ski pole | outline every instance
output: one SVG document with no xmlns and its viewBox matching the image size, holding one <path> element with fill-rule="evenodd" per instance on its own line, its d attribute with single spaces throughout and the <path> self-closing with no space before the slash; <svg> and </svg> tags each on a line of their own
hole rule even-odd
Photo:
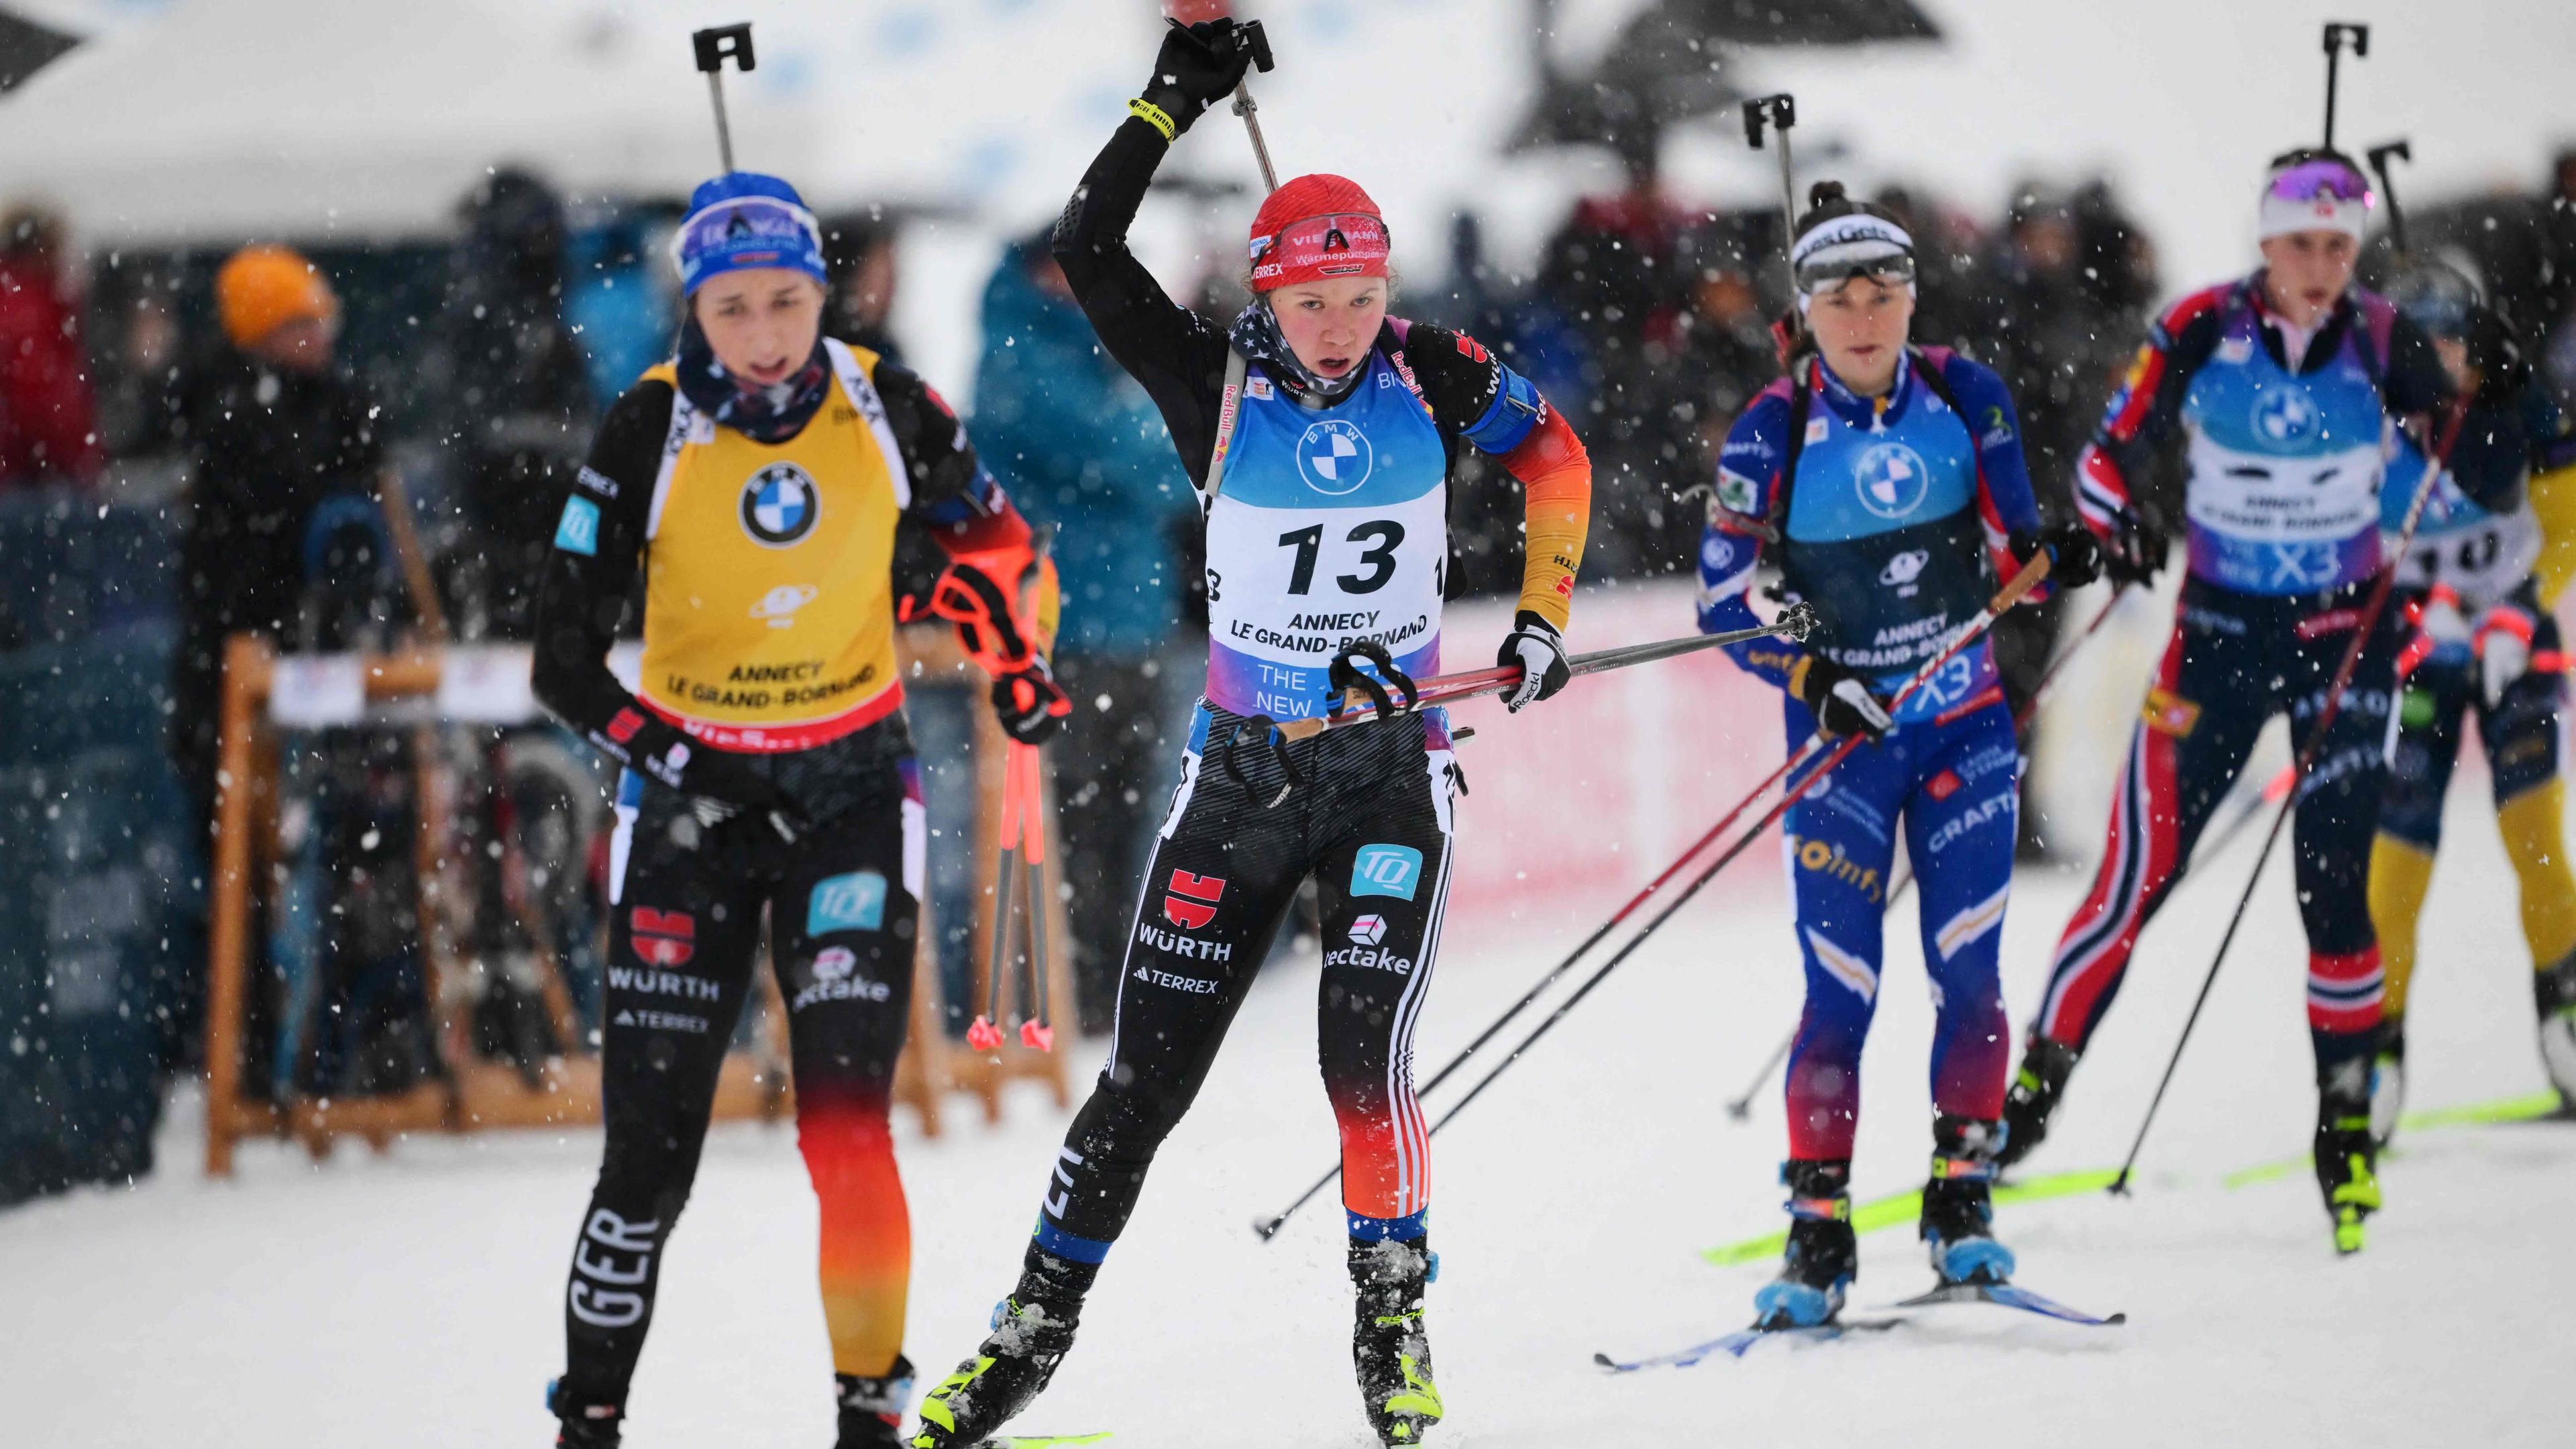
<svg viewBox="0 0 2576 1449">
<path fill-rule="evenodd" d="M 1775 786 L 1805 757 L 1801 755 L 1785 759 L 1655 878 L 1620 907 L 1419 1089 L 1424 1095 L 1436 1089 L 1523 1012 L 1722 835 L 1740 817 Z M 1342 1174 L 1338 1161 L 1283 1211 L 1254 1223 L 1255 1233 L 1266 1241 L 1273 1237 L 1287 1220 Z"/>
<path fill-rule="evenodd" d="M 1790 258 L 1790 246 L 1795 233 L 1797 210 L 1794 187 L 1790 132 L 1796 122 L 1794 98 L 1789 92 L 1745 100 L 1742 104 L 1742 114 L 1749 148 L 1763 150 L 1765 123 L 1776 133 L 1783 207 L 1782 259 L 1789 272 L 1793 297 L 1796 291 L 1794 266 Z"/>
<path fill-rule="evenodd" d="M 2369 53 L 2370 25 L 2354 23 L 2326 23 L 2323 28 L 2323 43 L 2327 61 L 2323 147 L 2330 152 L 2334 148 L 2339 62 L 2342 46 L 2348 39 L 2356 58 L 2366 58 Z"/>
<path fill-rule="evenodd" d="M 999 1024 L 1002 1014 L 1003 983 L 1009 958 L 1008 947 L 1019 887 L 1017 868 L 1023 826 L 1017 755 L 1006 753 L 1000 840 L 988 956 L 987 1011 L 972 1022 L 967 1033 L 968 1045 L 979 1052 L 999 1049 L 1004 1039 Z"/>
<path fill-rule="evenodd" d="M 1425 1137 L 1434 1136 L 1514 1064 L 1721 871 L 1748 848 L 1799 799 L 1830 774 L 1863 741 L 1863 735 L 1843 736 L 1819 762 L 1790 785 L 1757 823 L 1746 831 L 1551 1013 L 1431 1127 Z M 2042 551 L 2025 564 L 1987 605 L 1958 628 L 1943 647 L 1915 671 L 1889 701 L 1890 713 L 1926 685 L 1948 662 L 1986 633 L 1993 623 L 2043 581 L 2049 570 L 2048 555 Z M 1815 757 L 1829 737 L 1819 731 L 1798 754 L 1801 761 Z"/>
<path fill-rule="evenodd" d="M 2369 164 L 2379 179 L 2381 194 L 2387 205 L 2390 238 L 2395 251 L 2401 259 L 2411 255 L 2403 216 L 2395 193 L 2388 163 L 2391 157 L 2412 162 L 2411 145 L 2409 139 L 2402 138 L 2368 149 L 2365 154 Z"/>
<path fill-rule="evenodd" d="M 1015 742 L 1011 747 L 1012 763 L 1020 800 L 1018 811 L 1022 822 L 1028 919 L 1026 930 L 1029 966 L 1028 999 L 1030 1013 L 1021 1024 L 1020 1039 L 1024 1048 L 1051 1052 L 1055 1033 L 1051 1025 L 1046 878 L 1047 853 L 1039 747 Z"/>
<path fill-rule="evenodd" d="M 1815 626 L 1814 612 L 1803 604 L 1792 604 L 1775 623 L 1743 630 L 1694 635 L 1597 651 L 1567 659 L 1569 677 L 1578 677 L 1700 652 L 1707 649 L 1781 635 L 1804 642 Z M 1526 674 L 1522 665 L 1505 665 L 1422 680 L 1411 698 L 1395 715 L 1475 697 L 1506 692 L 1519 686 Z M 1274 726 L 1289 741 L 1300 741 L 1330 730 L 1373 722 L 1380 717 L 1374 703 L 1355 690 L 1347 693 L 1339 710 L 1326 715 L 1277 722 Z"/>
<path fill-rule="evenodd" d="M 2397 565 L 2404 557 L 2466 417 L 2466 398 L 2456 401 L 2438 450 L 2430 455 L 2403 522 L 2396 545 L 2382 565 L 2351 640 L 2326 691 L 2316 724 L 2293 760 L 2292 786 L 2283 796 L 2257 858 L 2131 1146 L 2108 1191 L 2116 1195 L 2127 1195 L 2129 1178 L 2193 1030 L 2245 915 L 2273 848 L 2294 811 L 2317 756 L 2340 709 L 2343 696 L 2393 588 Z"/>
<path fill-rule="evenodd" d="M 725 58 L 731 56 L 739 70 L 747 73 L 755 68 L 755 57 L 751 37 L 751 23 L 745 22 L 697 30 L 692 35 L 697 68 L 707 76 L 722 164 L 727 175 L 734 171 L 734 157 L 722 84 Z"/>
<path fill-rule="evenodd" d="M 2112 597 L 2099 609 L 2071 643 L 2051 661 L 2014 717 L 2016 733 L 2025 728 L 2054 688 L 2064 668 L 2101 629 L 2126 598 L 2126 589 L 2115 589 Z M 1742 1095 L 1724 1105 L 1727 1116 L 1738 1121 L 1749 1120 L 1751 1105 L 1768 1081 L 1772 1072 L 1781 1066 L 1796 1041 L 1795 1025 L 1766 1059 Z M 1910 871 L 1894 880 L 1887 893 L 1887 909 L 1891 909 L 1915 884 Z"/>
<path fill-rule="evenodd" d="M 1266 193 L 1278 190 L 1275 171 L 1257 115 L 1258 107 L 1248 87 L 1248 82 L 1239 82 L 1231 108 L 1233 113 L 1242 119 L 1262 173 Z M 1255 69 L 1264 74 L 1273 71 L 1275 64 L 1261 21 L 1252 21 L 1238 26 L 1240 43 L 1250 48 Z M 1175 19 L 1167 23 L 1179 28 L 1180 22 Z"/>
</svg>

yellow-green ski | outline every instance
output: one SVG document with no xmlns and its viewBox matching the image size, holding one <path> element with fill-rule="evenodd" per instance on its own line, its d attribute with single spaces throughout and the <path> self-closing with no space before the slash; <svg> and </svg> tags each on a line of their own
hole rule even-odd
<svg viewBox="0 0 2576 1449">
<path fill-rule="evenodd" d="M 2454 1127 L 2531 1121 L 2555 1116 L 2562 1110 L 2561 1098 L 2553 1088 L 2487 1102 L 2406 1113 L 2399 1119 L 2400 1134 Z M 2228 1174 L 2222 1181 L 2225 1188 L 2234 1189 L 2291 1176 L 2307 1171 L 2314 1163 L 2311 1153 L 2243 1169 Z"/>
<path fill-rule="evenodd" d="M 1997 1205 L 2053 1199 L 2106 1189 L 2116 1174 L 2107 1170 L 2083 1170 L 2057 1173 L 1994 1186 L 1992 1197 Z M 1866 1234 L 1918 1222 L 1921 1213 L 1921 1191 L 1917 1189 L 1873 1199 L 1853 1206 L 1850 1219 L 1855 1234 Z M 1703 1259 L 1721 1267 L 1776 1258 L 1784 1251 L 1788 1234 L 1782 1229 L 1704 1251 Z"/>
</svg>

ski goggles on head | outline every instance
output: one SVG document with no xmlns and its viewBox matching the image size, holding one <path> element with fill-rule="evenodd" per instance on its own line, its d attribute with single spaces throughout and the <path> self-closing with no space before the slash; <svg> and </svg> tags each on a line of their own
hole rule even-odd
<svg viewBox="0 0 2576 1449">
<path fill-rule="evenodd" d="M 1811 296 L 1830 291 L 1855 278 L 1866 278 L 1892 288 L 1912 285 L 1917 275 L 1917 261 L 1911 252 L 1891 252 L 1867 256 L 1839 256 L 1821 255 L 1797 264 L 1793 269 L 1795 285 L 1802 295 Z"/>
<path fill-rule="evenodd" d="M 2322 197 L 2339 201 L 2366 202 L 2372 197 L 2368 180 L 2346 160 L 2331 156 L 2313 156 L 2292 162 L 2272 176 L 2265 187 L 2267 197 L 2296 202 L 2313 201 Z"/>
</svg>

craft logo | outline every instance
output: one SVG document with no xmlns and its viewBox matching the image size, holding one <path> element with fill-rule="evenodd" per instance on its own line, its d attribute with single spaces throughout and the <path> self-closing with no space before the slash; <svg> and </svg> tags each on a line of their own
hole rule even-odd
<svg viewBox="0 0 2576 1449">
<path fill-rule="evenodd" d="M 1308 426 L 1296 451 L 1303 480 L 1316 491 L 1333 496 L 1351 494 L 1366 483 L 1373 469 L 1373 449 L 1365 433 L 1354 424 L 1342 419 L 1326 419 Z"/>
<path fill-rule="evenodd" d="M 1423 860 L 1422 853 L 1414 848 L 1389 844 L 1370 844 L 1362 847 L 1355 858 L 1349 893 L 1354 896 L 1388 896 L 1410 901 L 1416 896 Z"/>
<path fill-rule="evenodd" d="M 811 534 L 819 518 L 819 491 L 814 479 L 796 463 L 781 461 L 763 467 L 746 481 L 740 499 L 740 519 L 746 534 L 763 547 L 782 548 L 797 544 Z"/>
<path fill-rule="evenodd" d="M 694 917 L 685 911 L 664 911 L 638 906 L 631 913 L 634 950 L 640 960 L 655 966 L 675 968 L 686 964 L 694 955 Z"/>
<path fill-rule="evenodd" d="M 841 930 L 875 931 L 881 928 L 888 892 L 887 876 L 871 869 L 828 877 L 815 885 L 810 895 L 806 934 L 814 937 Z"/>
<path fill-rule="evenodd" d="M 1185 929 L 1202 929 L 1212 921 L 1227 884 L 1223 878 L 1196 875 L 1176 868 L 1170 876 L 1163 908 L 1166 919 Z"/>
</svg>

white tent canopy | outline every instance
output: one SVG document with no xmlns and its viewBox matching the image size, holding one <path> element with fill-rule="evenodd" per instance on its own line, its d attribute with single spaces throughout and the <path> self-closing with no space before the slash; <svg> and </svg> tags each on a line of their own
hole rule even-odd
<svg viewBox="0 0 2576 1449">
<path fill-rule="evenodd" d="M 84 231 L 102 241 L 435 230 L 489 165 L 531 163 L 574 194 L 681 193 L 717 167 L 705 85 L 691 65 L 690 30 L 750 18 L 761 64 L 726 80 L 739 164 L 793 176 L 820 205 L 867 199 L 978 209 L 1039 179 L 1059 191 L 1115 121 L 1126 93 L 1101 78 L 1131 72 L 1151 50 L 1152 11 L 1145 5 L 988 0 L 853 5 L 837 0 L 416 0 L 390 5 L 332 0 L 178 0 L 160 18 L 103 35 L 0 103 L 0 192 L 35 191 L 66 205 Z"/>
</svg>

